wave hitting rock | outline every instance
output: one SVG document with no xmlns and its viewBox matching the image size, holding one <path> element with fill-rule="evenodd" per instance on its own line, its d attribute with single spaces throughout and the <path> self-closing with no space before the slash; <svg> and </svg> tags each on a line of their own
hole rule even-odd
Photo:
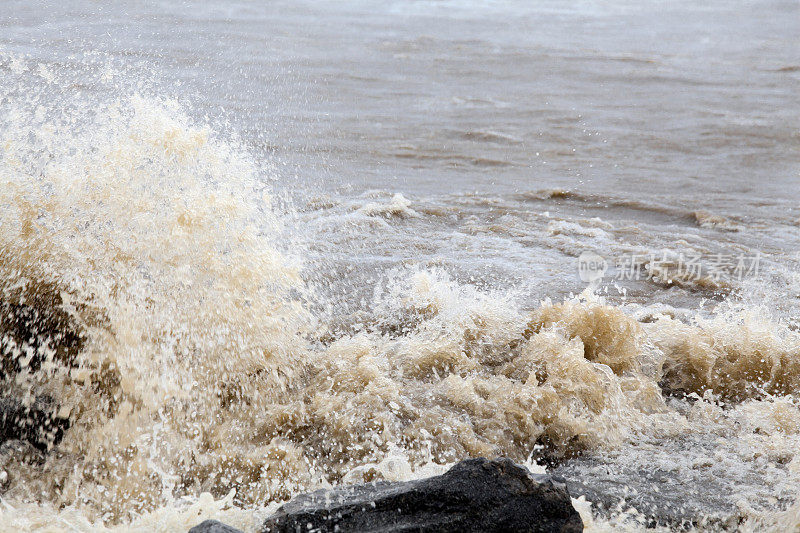
<svg viewBox="0 0 800 533">
<path fill-rule="evenodd" d="M 384 532 L 423 531 L 452 532 L 579 532 L 583 530 L 581 518 L 572 505 L 565 483 L 561 480 L 543 475 L 536 475 L 506 459 L 489 460 L 479 458 L 460 461 L 443 475 L 409 482 L 382 482 L 318 491 L 296 497 L 265 522 L 262 529 L 264 533 L 294 532 L 303 529 L 325 532 L 379 531 Z"/>
</svg>

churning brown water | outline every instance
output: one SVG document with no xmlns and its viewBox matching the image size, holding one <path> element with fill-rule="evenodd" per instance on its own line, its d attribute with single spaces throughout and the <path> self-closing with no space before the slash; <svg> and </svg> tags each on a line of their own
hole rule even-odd
<svg viewBox="0 0 800 533">
<path fill-rule="evenodd" d="M 0 8 L 0 343 L 4 396 L 50 399 L 71 426 L 47 454 L 19 441 L 0 446 L 0 531 L 181 531 L 210 516 L 252 531 L 261 515 L 298 492 L 339 483 L 427 476 L 466 456 L 502 456 L 565 474 L 584 496 L 577 502 L 589 530 L 643 529 L 653 515 L 701 529 L 783 530 L 800 529 L 800 129 L 800 9 L 796 2 L 560 2 L 395 1 L 378 4 L 348 2 L 242 2 L 5 2 Z"/>
</svg>

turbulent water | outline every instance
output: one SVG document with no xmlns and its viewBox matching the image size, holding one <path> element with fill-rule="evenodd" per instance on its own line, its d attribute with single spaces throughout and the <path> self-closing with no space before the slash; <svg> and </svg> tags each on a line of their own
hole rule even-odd
<svg viewBox="0 0 800 533">
<path fill-rule="evenodd" d="M 343 483 L 428 476 L 468 456 L 503 456 L 566 476 L 588 530 L 692 527 L 782 531 L 800 528 L 800 12 L 797 2 L 435 2 L 347 2 L 54 3 L 9 1 L 0 6 L 0 308 L 3 396 L 48 400 L 71 427 L 47 453 L 19 440 L 0 446 L 0 531 L 181 531 L 207 517 L 252 530 L 265 513 L 298 492 Z"/>
</svg>

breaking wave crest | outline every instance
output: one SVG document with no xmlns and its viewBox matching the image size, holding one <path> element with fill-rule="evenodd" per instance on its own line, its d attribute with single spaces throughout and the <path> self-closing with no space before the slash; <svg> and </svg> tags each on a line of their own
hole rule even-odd
<svg viewBox="0 0 800 533">
<path fill-rule="evenodd" d="M 230 485 L 235 478 L 209 482 L 206 471 L 225 472 L 206 461 L 224 441 L 228 450 L 217 455 L 217 461 L 246 462 L 247 448 L 235 450 L 239 431 L 228 411 L 248 409 L 248 398 L 257 396 L 262 403 L 285 392 L 287 382 L 302 368 L 304 345 L 302 334 L 309 320 L 293 293 L 301 285 L 297 270 L 277 249 L 273 240 L 279 223 L 251 162 L 225 143 L 212 139 L 208 128 L 196 128 L 173 104 L 137 97 L 106 109 L 77 133 L 72 122 L 31 128 L 22 123 L 5 130 L 2 164 L 0 267 L 4 304 L 46 318 L 31 321 L 30 326 L 57 332 L 48 322 L 67 323 L 81 350 L 65 348 L 62 340 L 32 341 L 30 336 L 5 336 L 4 349 L 36 372 L 26 378 L 32 388 L 58 399 L 63 414 L 69 414 L 73 424 L 56 456 L 48 459 L 42 476 L 34 476 L 18 487 L 36 495 L 42 490 L 55 502 L 70 504 L 92 503 L 100 514 L 113 519 L 159 505 L 165 495 L 204 483 Z M 22 359 L 41 361 L 34 368 Z"/>
</svg>

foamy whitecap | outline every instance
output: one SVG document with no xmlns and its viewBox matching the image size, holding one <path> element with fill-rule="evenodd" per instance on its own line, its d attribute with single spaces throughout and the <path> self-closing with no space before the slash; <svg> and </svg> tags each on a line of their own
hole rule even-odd
<svg viewBox="0 0 800 533">
<path fill-rule="evenodd" d="M 411 208 L 411 202 L 401 194 L 397 193 L 392 196 L 391 200 L 382 203 L 374 202 L 369 202 L 360 207 L 357 211 L 363 214 L 369 216 L 398 217 L 406 218 L 417 217 L 420 215 Z"/>
</svg>

